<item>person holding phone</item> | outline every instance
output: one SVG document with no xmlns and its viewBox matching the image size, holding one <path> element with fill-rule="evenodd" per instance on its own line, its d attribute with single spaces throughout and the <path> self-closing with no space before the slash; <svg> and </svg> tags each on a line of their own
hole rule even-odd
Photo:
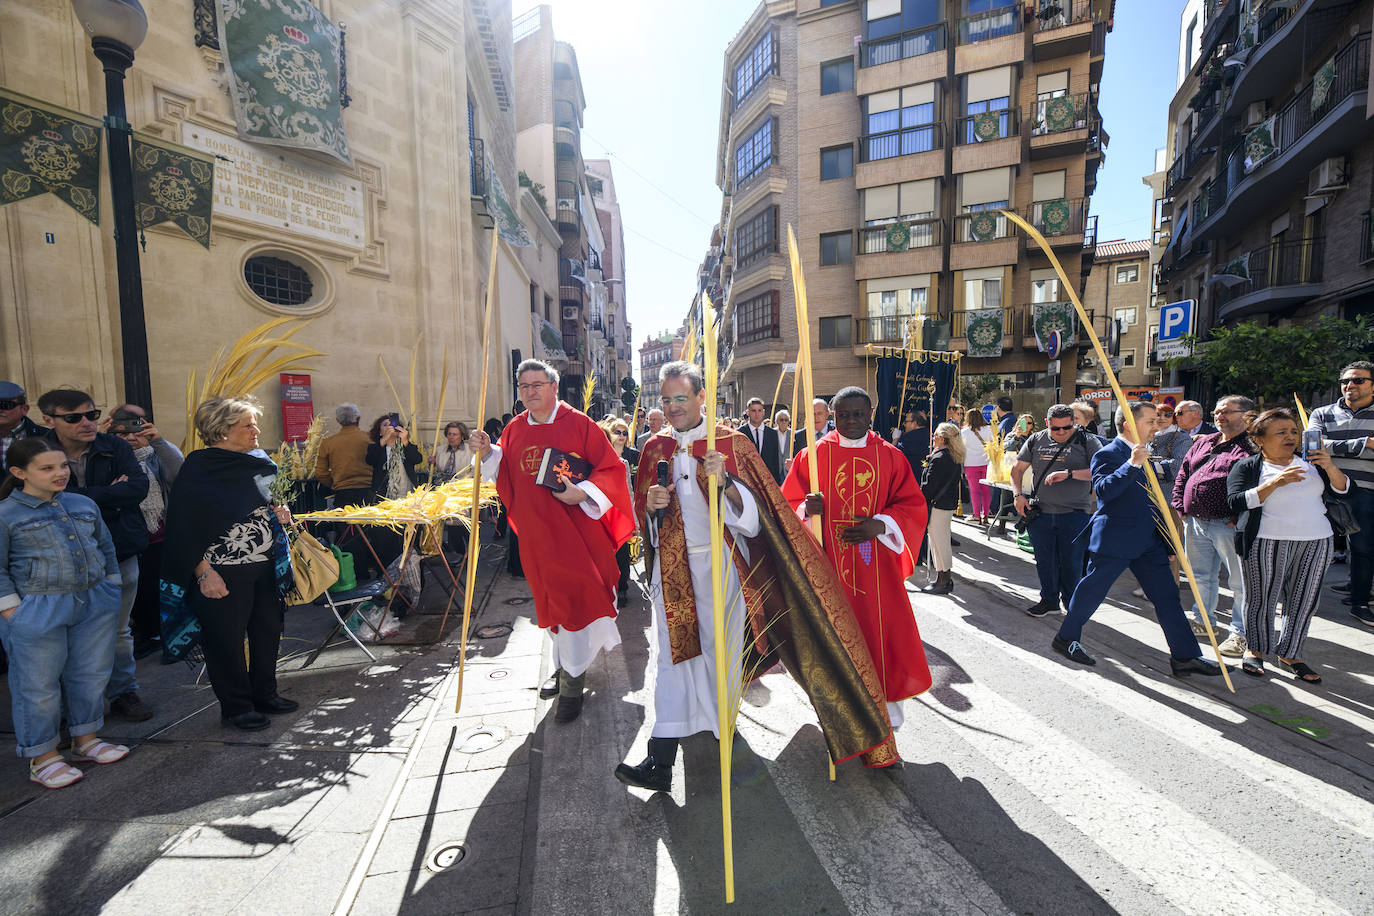
<svg viewBox="0 0 1374 916">
<path fill-rule="evenodd" d="M 1348 494 L 1352 483 L 1321 447 L 1320 432 L 1304 437 L 1295 416 L 1286 409 L 1268 409 L 1250 424 L 1249 435 L 1261 451 L 1234 464 L 1227 477 L 1228 501 L 1237 518 L 1235 539 L 1238 553 L 1244 558 L 1246 649 L 1241 667 L 1246 675 L 1264 677 L 1263 656 L 1273 653 L 1303 683 L 1320 684 L 1322 677 L 1301 659 L 1303 644 L 1319 600 L 1322 579 L 1331 561 L 1333 549 L 1332 526 L 1326 515 L 1324 499 Z M 1278 601 L 1284 604 L 1281 628 L 1275 629 Z M 1302 456 L 1295 454 L 1301 442 Z"/>
<path fill-rule="evenodd" d="M 399 415 L 394 412 L 378 418 L 373 422 L 369 435 L 371 441 L 366 454 L 366 462 L 372 469 L 372 487 L 378 497 L 384 499 L 398 499 L 409 493 L 415 487 L 417 468 L 423 458 L 417 446 L 410 442 L 410 434 L 401 422 Z"/>
</svg>

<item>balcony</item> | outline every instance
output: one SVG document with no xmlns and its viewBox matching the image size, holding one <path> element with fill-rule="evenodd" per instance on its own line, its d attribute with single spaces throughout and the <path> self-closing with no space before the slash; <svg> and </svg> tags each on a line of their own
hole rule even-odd
<svg viewBox="0 0 1374 916">
<path fill-rule="evenodd" d="M 1035 32 L 1033 36 L 1033 52 L 1035 60 L 1046 60 L 1073 54 L 1083 53 L 1091 50 L 1093 25 L 1092 0 L 1043 0 L 1035 16 Z"/>
<path fill-rule="evenodd" d="M 1050 247 L 1082 247 L 1085 242 L 1085 229 L 1090 198 L 1061 199 L 1036 202 L 1019 214 L 1043 234 Z M 1026 246 L 1028 252 L 1035 253 L 1041 250 L 1027 235 Z"/>
<path fill-rule="evenodd" d="M 1003 306 L 1003 334 L 1002 347 L 1004 352 L 1020 343 L 1019 338 L 1023 337 L 1027 321 L 1025 307 Z M 950 335 L 952 348 L 967 351 L 967 334 L 968 316 L 972 310 L 962 310 L 951 313 Z"/>
<path fill-rule="evenodd" d="M 1324 237 L 1316 237 L 1293 242 L 1273 243 L 1251 252 L 1244 258 L 1249 280 L 1229 287 L 1218 284 L 1214 285 L 1213 302 L 1217 321 L 1235 320 L 1292 306 L 1313 298 L 1321 292 L 1324 255 Z"/>
<path fill-rule="evenodd" d="M 1022 18 L 1019 4 L 1000 7 L 996 9 L 961 18 L 958 23 L 958 42 L 960 46 L 1017 34 L 1022 31 Z"/>
<path fill-rule="evenodd" d="M 988 142 L 1015 137 L 1020 129 L 1019 112 L 1014 109 L 1003 109 L 972 115 L 957 119 L 955 129 L 956 146 Z"/>
<path fill-rule="evenodd" d="M 1091 118 L 1094 100 L 1091 94 L 1087 92 L 1037 100 L 1026 116 L 1030 126 L 1030 154 L 1032 159 L 1047 158 L 1075 153 L 1084 149 L 1090 137 Z"/>
<path fill-rule="evenodd" d="M 1263 11 L 1253 37 L 1255 42 L 1243 67 L 1232 85 L 1225 113 L 1238 118 L 1252 102 L 1280 97 L 1291 87 L 1297 62 L 1305 60 L 1311 63 L 1311 50 L 1321 45 L 1345 17 L 1345 10 L 1352 5 L 1346 0 L 1292 0 L 1286 3 L 1269 2 Z"/>
<path fill-rule="evenodd" d="M 1085 272 L 1090 269 L 1095 259 L 1097 228 L 1097 215 L 1089 215 L 1085 221 L 1083 235 L 1083 250 L 1081 268 Z"/>
<path fill-rule="evenodd" d="M 553 103 L 554 119 L 554 141 L 557 154 L 563 158 L 574 158 L 580 146 L 579 131 L 580 127 L 576 107 L 571 101 L 564 99 L 555 99 Z"/>
<path fill-rule="evenodd" d="M 859 161 L 863 163 L 939 150 L 943 145 L 943 124 L 933 123 L 863 135 L 859 139 Z"/>
<path fill-rule="evenodd" d="M 575 182 L 561 180 L 556 182 L 556 225 L 560 232 L 570 231 L 577 232 L 580 226 L 580 202 L 578 188 Z"/>
<path fill-rule="evenodd" d="M 1208 0 L 1206 5 L 1205 26 L 1202 34 L 1200 59 L 1210 59 L 1218 44 L 1233 36 L 1232 29 L 1237 19 L 1237 11 L 1240 5 L 1240 0 Z"/>
<path fill-rule="evenodd" d="M 902 346 L 907 338 L 910 319 L 918 317 L 909 313 L 856 318 L 856 328 L 855 345 L 862 346 L 867 344 L 889 346 Z"/>
<path fill-rule="evenodd" d="M 953 241 L 957 243 L 981 243 L 1008 238 L 1013 235 L 1011 222 L 1002 214 L 994 211 L 981 211 L 955 216 Z"/>
<path fill-rule="evenodd" d="M 1193 233 L 1201 238 L 1229 234 L 1266 212 L 1276 195 L 1287 195 L 1294 185 L 1304 185 L 1310 170 L 1327 157 L 1343 155 L 1369 134 L 1365 114 L 1368 94 L 1370 47 L 1370 34 L 1366 33 L 1350 40 L 1335 56 L 1332 76 L 1323 97 L 1313 102 L 1314 82 L 1310 81 L 1273 117 L 1272 152 L 1260 156 L 1246 138 L 1236 137 L 1225 164 L 1209 190 L 1206 215 L 1197 225 Z"/>
<path fill-rule="evenodd" d="M 944 50 L 946 45 L 946 25 L 942 22 L 924 28 L 903 32 L 897 35 L 865 41 L 860 43 L 859 67 L 866 68 L 912 58 Z"/>
<path fill-rule="evenodd" d="M 899 252 L 939 245 L 941 241 L 942 219 L 898 220 L 884 225 L 865 227 L 859 230 L 860 235 L 859 255 Z"/>
</svg>

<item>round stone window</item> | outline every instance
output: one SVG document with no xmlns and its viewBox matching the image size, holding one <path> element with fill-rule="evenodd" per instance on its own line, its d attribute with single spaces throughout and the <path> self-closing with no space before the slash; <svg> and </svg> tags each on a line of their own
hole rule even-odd
<svg viewBox="0 0 1374 916">
<path fill-rule="evenodd" d="M 314 282 L 310 272 L 306 267 L 282 257 L 270 255 L 255 255 L 244 261 L 244 280 L 252 293 L 271 305 L 289 307 L 300 307 L 310 303 L 314 294 Z"/>
</svg>

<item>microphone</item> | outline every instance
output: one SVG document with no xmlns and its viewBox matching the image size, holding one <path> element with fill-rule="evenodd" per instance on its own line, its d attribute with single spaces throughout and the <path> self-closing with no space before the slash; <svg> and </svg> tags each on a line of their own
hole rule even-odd
<svg viewBox="0 0 1374 916">
<path fill-rule="evenodd" d="M 658 460 L 656 466 L 657 484 L 667 489 L 669 482 L 669 463 L 665 460 Z M 664 516 L 664 508 L 655 510 L 655 524 L 661 527 Z"/>
</svg>

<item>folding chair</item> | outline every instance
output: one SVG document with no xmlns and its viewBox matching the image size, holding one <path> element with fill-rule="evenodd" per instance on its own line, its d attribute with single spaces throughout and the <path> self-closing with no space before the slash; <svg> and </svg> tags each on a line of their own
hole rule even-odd
<svg viewBox="0 0 1374 916">
<path fill-rule="evenodd" d="M 322 594 L 337 623 L 301 665 L 302 669 L 309 667 L 340 632 L 344 634 L 375 663 L 376 657 L 358 637 L 356 633 L 347 626 L 346 619 L 340 612 L 340 607 L 349 608 L 380 595 L 386 590 L 386 583 L 379 579 L 345 592 L 332 594 L 327 590 Z M 380 632 L 364 618 L 364 623 L 380 638 Z"/>
</svg>

